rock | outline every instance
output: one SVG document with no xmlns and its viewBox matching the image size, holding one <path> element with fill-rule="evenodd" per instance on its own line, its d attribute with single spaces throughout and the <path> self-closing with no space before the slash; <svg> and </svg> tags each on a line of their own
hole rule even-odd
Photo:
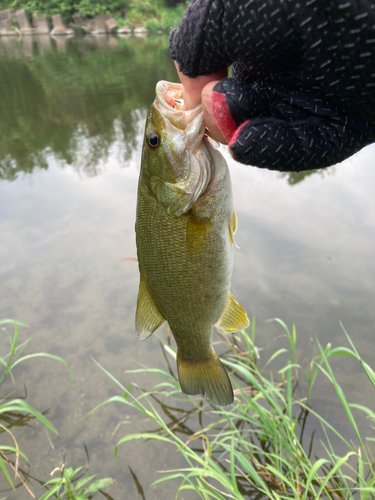
<svg viewBox="0 0 375 500">
<path fill-rule="evenodd" d="M 95 26 L 94 20 L 88 18 L 84 16 L 79 12 L 75 12 L 73 15 L 73 23 L 82 28 L 86 33 L 90 33 L 94 30 Z"/>
<path fill-rule="evenodd" d="M 134 33 L 143 33 L 147 34 L 148 32 L 147 28 L 143 27 L 137 27 L 134 29 Z"/>
<path fill-rule="evenodd" d="M 29 28 L 25 28 L 21 30 L 21 34 L 24 35 L 34 35 L 35 33 L 35 28 L 31 28 L 33 27 Z"/>
<path fill-rule="evenodd" d="M 95 18 L 91 19 L 84 17 L 81 13 L 77 12 L 73 14 L 73 20 L 74 24 L 80 26 L 86 33 L 94 35 L 100 35 L 110 33 L 117 28 L 117 23 L 113 15 L 108 15 L 104 14 L 98 15 Z"/>
<path fill-rule="evenodd" d="M 51 36 L 59 36 L 72 35 L 74 34 L 74 30 L 66 26 L 63 21 L 62 18 L 61 14 L 56 14 L 52 16 L 53 28 L 54 29 L 50 32 Z"/>
<path fill-rule="evenodd" d="M 111 16 L 110 18 L 105 21 L 105 24 L 108 32 L 110 33 L 116 30 L 117 26 L 117 22 L 114 17 L 115 16 Z"/>
<path fill-rule="evenodd" d="M 134 29 L 134 35 L 138 37 L 145 37 L 148 33 L 148 32 L 147 28 L 143 27 L 138 27 Z"/>
<path fill-rule="evenodd" d="M 127 26 L 124 26 L 120 27 L 117 31 L 118 34 L 123 34 L 123 35 L 127 34 L 131 34 L 132 31 L 129 26 L 125 25 Z"/>
<path fill-rule="evenodd" d="M 68 35 L 66 26 L 64 25 L 56 25 L 52 30 L 50 34 L 52 36 L 63 36 Z"/>
<path fill-rule="evenodd" d="M 34 18 L 33 16 L 33 25 L 35 30 L 35 34 L 39 35 L 48 34 L 49 34 L 50 30 L 48 19 L 47 17 L 38 17 Z"/>
<path fill-rule="evenodd" d="M 28 14 L 26 13 L 25 9 L 20 9 L 16 11 L 15 12 L 15 17 L 17 21 L 22 35 L 31 35 L 35 33 L 35 28 L 32 27 Z"/>
<path fill-rule="evenodd" d="M 52 20 L 53 26 L 54 28 L 58 26 L 64 25 L 61 14 L 54 14 L 56 15 L 52 15 Z"/>
<path fill-rule="evenodd" d="M 18 36 L 19 34 L 20 33 L 15 30 L 13 30 L 11 24 L 10 20 L 7 20 L 5 19 L 0 21 L 0 36 Z"/>
<path fill-rule="evenodd" d="M 17 21 L 22 34 L 27 35 L 32 34 L 34 31 L 31 25 L 28 14 L 26 13 L 25 9 L 20 9 L 15 12 L 15 17 Z"/>
<path fill-rule="evenodd" d="M 0 23 L 3 21 L 10 21 L 13 17 L 14 19 L 15 14 L 13 9 L 5 9 L 7 10 L 0 11 Z"/>
<path fill-rule="evenodd" d="M 79 12 L 75 12 L 72 17 L 73 19 L 73 23 L 79 26 L 81 26 L 85 24 L 88 20 L 88 19 Z"/>
<path fill-rule="evenodd" d="M 24 8 L 16 11 L 8 9 L 0 12 L 0 36 L 16 36 L 20 34 L 26 35 L 30 35 L 36 33 L 35 28 L 31 25 L 29 17 Z M 12 21 L 13 19 L 17 21 L 19 28 L 15 29 L 12 29 Z"/>
<path fill-rule="evenodd" d="M 109 16 L 104 14 L 100 14 L 102 15 L 97 15 L 94 19 L 94 28 L 92 32 L 90 33 L 93 35 L 100 35 L 105 34 L 107 33 L 107 29 L 106 22 L 109 18 Z"/>
</svg>

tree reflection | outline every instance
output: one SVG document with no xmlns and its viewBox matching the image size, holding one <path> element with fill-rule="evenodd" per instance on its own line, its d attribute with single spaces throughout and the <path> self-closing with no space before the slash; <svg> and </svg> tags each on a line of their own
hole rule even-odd
<svg viewBox="0 0 375 500">
<path fill-rule="evenodd" d="M 334 175 L 335 171 L 335 166 L 322 169 L 309 170 L 298 172 L 284 172 L 280 174 L 282 178 L 286 178 L 289 185 L 292 186 L 297 184 L 301 182 L 306 178 L 312 175 L 317 174 L 322 178 L 326 177 L 324 176 Z"/>
<path fill-rule="evenodd" d="M 48 169 L 48 156 L 53 155 L 63 164 L 71 164 L 74 168 L 87 175 L 98 175 L 98 165 L 106 161 L 115 142 L 122 142 L 120 161 L 127 161 L 138 144 L 139 122 L 144 116 L 154 98 L 155 83 L 162 79 L 177 80 L 174 67 L 167 54 L 168 37 L 164 36 L 127 40 L 110 37 L 102 37 L 98 40 L 92 37 L 66 39 L 57 41 L 45 38 L 24 37 L 22 41 L 12 38 L 0 38 L 0 90 L 2 97 L 0 101 L 0 179 L 15 180 L 21 171 L 30 173 L 36 168 Z"/>
</svg>

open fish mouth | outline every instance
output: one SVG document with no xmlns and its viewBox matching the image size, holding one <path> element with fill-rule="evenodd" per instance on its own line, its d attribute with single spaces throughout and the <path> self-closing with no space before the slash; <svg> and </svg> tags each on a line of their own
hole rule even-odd
<svg viewBox="0 0 375 500">
<path fill-rule="evenodd" d="M 183 148 L 187 150 L 187 148 L 194 152 L 204 137 L 205 127 L 201 103 L 193 109 L 185 110 L 184 105 L 184 93 L 183 84 L 165 81 L 159 81 L 156 86 L 156 98 L 154 102 L 154 108 L 159 112 L 163 119 L 165 132 L 175 150 Z M 180 131 L 184 133 L 180 136 Z"/>
<path fill-rule="evenodd" d="M 166 110 L 173 112 L 180 111 L 184 111 L 184 90 L 182 84 L 165 81 L 159 81 L 156 86 L 156 101 Z M 204 136 L 214 149 L 219 149 L 220 145 L 212 138 L 209 130 L 206 127 L 204 131 Z M 202 105 L 198 104 L 193 110 L 190 110 L 192 115 L 194 116 L 201 111 Z"/>
<path fill-rule="evenodd" d="M 169 82 L 165 81 L 159 81 L 156 86 L 156 100 L 166 109 L 170 111 L 177 110 L 175 111 L 180 111 L 184 110 L 184 99 L 183 88 L 182 84 Z"/>
<path fill-rule="evenodd" d="M 159 202 L 163 204 L 169 215 L 178 217 L 189 210 L 206 189 L 212 177 L 215 166 L 206 145 L 205 134 L 205 125 L 201 103 L 192 110 L 184 110 L 184 93 L 182 84 L 163 81 L 159 81 L 156 86 L 156 98 L 152 108 L 159 121 L 159 126 L 163 133 L 160 150 L 163 160 L 173 174 L 173 178 L 162 182 L 155 175 L 153 188 Z"/>
</svg>

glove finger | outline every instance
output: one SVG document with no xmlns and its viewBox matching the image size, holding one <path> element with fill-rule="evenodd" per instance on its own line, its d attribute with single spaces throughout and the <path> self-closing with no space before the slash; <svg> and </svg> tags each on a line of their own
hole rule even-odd
<svg viewBox="0 0 375 500">
<path fill-rule="evenodd" d="M 212 111 L 219 127 L 229 144 L 229 149 L 236 160 L 242 163 L 283 171 L 294 171 L 307 170 L 325 167 L 341 161 L 373 141 L 375 136 L 374 126 L 360 119 L 346 116 L 333 104 L 317 96 L 304 93 L 300 91 L 288 90 L 275 86 L 268 86 L 261 82 L 253 82 L 248 86 L 231 78 L 222 80 L 212 90 Z"/>
<path fill-rule="evenodd" d="M 301 171 L 326 167 L 342 161 L 372 141 L 366 131 L 366 125 L 362 124 L 364 128 L 350 125 L 347 120 L 331 122 L 319 117 L 311 117 L 303 121 L 289 123 L 275 118 L 258 118 L 246 121 L 234 133 L 228 145 L 233 158 L 242 163 L 279 171 Z"/>
<path fill-rule="evenodd" d="M 233 134 L 233 128 L 237 129 L 240 125 L 249 119 L 258 118 L 274 118 L 289 122 L 300 120 L 306 120 L 313 116 L 323 117 L 329 121 L 339 121 L 343 118 L 337 107 L 318 96 L 305 93 L 303 91 L 287 90 L 279 86 L 271 86 L 259 81 L 255 81 L 248 85 L 231 78 L 221 80 L 213 89 L 212 96 L 212 107 L 213 113 L 218 122 L 219 128 L 228 129 Z M 233 121 L 230 127 L 226 126 L 226 122 Z"/>
<path fill-rule="evenodd" d="M 272 103 L 274 99 L 270 94 L 269 90 L 259 83 L 250 87 L 239 82 L 231 78 L 227 78 L 220 81 L 213 89 L 211 97 L 211 105 L 213 114 L 221 131 L 228 142 L 237 128 L 244 122 L 253 117 L 269 116 L 269 107 Z"/>
</svg>

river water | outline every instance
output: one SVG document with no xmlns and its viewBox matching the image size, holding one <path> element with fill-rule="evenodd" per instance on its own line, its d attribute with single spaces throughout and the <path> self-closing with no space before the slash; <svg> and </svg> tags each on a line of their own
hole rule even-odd
<svg viewBox="0 0 375 500">
<path fill-rule="evenodd" d="M 149 389 L 156 381 L 124 372 L 142 364 L 165 369 L 165 361 L 155 337 L 139 344 L 133 327 L 139 275 L 136 261 L 125 259 L 136 255 L 134 228 L 137 184 L 144 122 L 158 79 L 176 81 L 176 72 L 166 53 L 167 38 L 163 36 L 142 39 L 106 37 L 64 38 L 53 40 L 49 37 L 0 40 L 0 318 L 13 318 L 31 325 L 20 330 L 20 341 L 31 339 L 24 353 L 46 352 L 63 357 L 72 371 L 73 387 L 63 366 L 47 358 L 32 359 L 14 368 L 14 380 L 3 384 L 1 397 L 13 391 L 13 397 L 23 396 L 27 388 L 27 402 L 47 415 L 60 433 L 57 437 L 32 420 L 24 427 L 12 428 L 20 447 L 30 459 L 30 466 L 21 465 L 34 478 L 27 484 L 37 498 L 44 492 L 40 485 L 63 460 L 71 467 L 86 466 L 86 445 L 90 460 L 90 474 L 117 479 L 107 492 L 113 499 L 143 498 L 131 472 L 137 477 L 147 499 L 173 498 L 177 483 L 150 486 L 160 475 L 157 471 L 185 466 L 171 447 L 137 441 L 122 446 L 114 463 L 113 448 L 122 435 L 151 427 L 125 406 L 109 405 L 83 420 L 88 411 L 119 391 L 107 376 L 92 362 L 93 357 L 126 386 L 134 381 Z M 375 329 L 375 196 L 375 146 L 369 146 L 342 164 L 320 171 L 288 175 L 235 164 L 226 152 L 231 171 L 235 206 L 239 222 L 232 288 L 233 295 L 257 322 L 257 344 L 261 349 L 261 363 L 274 351 L 287 345 L 281 327 L 266 320 L 277 317 L 297 326 L 299 363 L 307 365 L 314 353 L 315 337 L 323 344 L 348 345 L 339 323 L 343 323 L 364 359 L 375 367 L 374 339 Z M 336 373 L 350 400 L 367 405 L 374 399 L 372 389 L 356 364 L 340 358 L 334 365 Z M 345 433 L 349 427 L 323 377 L 313 400 L 314 407 Z M 2 480 L 0 496 L 20 500 L 32 498 L 23 485 L 13 494 Z M 0 339 L 1 357 L 10 351 L 4 334 Z"/>
</svg>

